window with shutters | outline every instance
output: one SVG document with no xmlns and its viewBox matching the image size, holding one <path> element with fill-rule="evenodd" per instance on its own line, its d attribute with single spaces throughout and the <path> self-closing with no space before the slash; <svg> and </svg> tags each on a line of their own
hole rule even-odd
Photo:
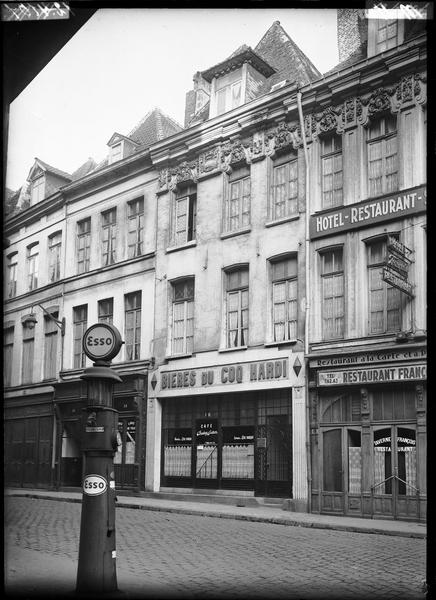
<svg viewBox="0 0 436 600">
<path fill-rule="evenodd" d="M 321 265 L 322 305 L 322 328 L 324 340 L 340 338 L 344 337 L 345 316 L 344 287 L 343 248 L 335 248 L 324 251 L 320 253 Z"/>
<path fill-rule="evenodd" d="M 135 292 L 125 295 L 125 342 L 126 360 L 138 360 L 140 356 L 141 328 L 141 292 Z"/>
<path fill-rule="evenodd" d="M 116 208 L 114 208 L 102 213 L 101 217 L 102 229 L 102 266 L 110 265 L 115 263 L 116 259 Z"/>
<path fill-rule="evenodd" d="M 83 350 L 82 343 L 83 336 L 87 328 L 87 304 L 73 308 L 73 368 L 85 368 L 86 356 Z"/>
<path fill-rule="evenodd" d="M 104 322 L 112 324 L 113 322 L 113 298 L 110 298 L 98 301 L 98 322 Z"/>
<path fill-rule="evenodd" d="M 52 235 L 48 238 L 49 261 L 48 267 L 49 269 L 48 278 L 50 282 L 54 282 L 60 280 L 60 266 L 61 256 L 62 234 L 61 232 L 57 232 Z"/>
<path fill-rule="evenodd" d="M 387 114 L 386 116 L 372 120 L 368 128 L 367 148 L 368 162 L 369 198 L 398 190 L 398 163 L 397 134 L 396 117 Z"/>
<path fill-rule="evenodd" d="M 400 290 L 383 281 L 383 269 L 386 264 L 388 259 L 387 244 L 387 238 L 384 236 L 367 243 L 368 286 L 369 298 L 369 334 L 380 334 L 394 332 L 401 330 L 401 294 Z"/>
<path fill-rule="evenodd" d="M 276 158 L 273 163 L 272 175 L 271 204 L 271 220 L 277 220 L 296 215 L 298 215 L 298 164 L 296 154 L 286 154 Z"/>
<path fill-rule="evenodd" d="M 131 258 L 139 256 L 143 254 L 144 234 L 144 198 L 139 198 L 128 203 L 128 258 Z"/>
<path fill-rule="evenodd" d="M 272 303 L 273 340 L 278 342 L 292 340 L 297 337 L 297 260 L 295 256 L 280 260 L 271 263 Z"/>
<path fill-rule="evenodd" d="M 174 198 L 172 220 L 172 224 L 171 245 L 180 246 L 196 239 L 196 218 L 197 200 L 196 185 L 189 185 L 182 188 L 178 189 Z"/>
<path fill-rule="evenodd" d="M 4 355 L 3 359 L 4 377 L 4 386 L 7 387 L 11 386 L 12 366 L 13 355 L 14 339 L 14 327 L 8 327 L 4 329 Z"/>
<path fill-rule="evenodd" d="M 338 135 L 333 135 L 322 138 L 321 143 L 322 184 L 322 208 L 326 209 L 342 205 L 343 203 L 343 177 L 342 154 L 342 138 Z"/>
<path fill-rule="evenodd" d="M 89 271 L 90 267 L 90 256 L 91 234 L 91 219 L 88 218 L 77 223 L 77 272 L 80 274 Z"/>
<path fill-rule="evenodd" d="M 45 193 L 45 176 L 44 174 L 34 180 L 31 184 L 31 204 L 33 205 L 40 201 L 44 199 Z"/>
<path fill-rule="evenodd" d="M 172 355 L 187 354 L 192 353 L 193 349 L 194 323 L 194 293 L 195 287 L 194 278 L 188 278 L 180 281 L 173 282 L 172 287 L 173 300 L 172 301 L 172 320 L 171 351 Z"/>
<path fill-rule="evenodd" d="M 246 267 L 230 271 L 226 273 L 226 345 L 228 348 L 246 346 L 248 343 L 248 322 L 249 300 L 249 269 Z"/>
<path fill-rule="evenodd" d="M 32 383 L 33 379 L 34 351 L 34 334 L 35 330 L 32 326 L 28 324 L 23 324 L 23 336 L 22 359 L 22 384 Z"/>
<path fill-rule="evenodd" d="M 7 298 L 12 298 L 16 296 L 17 292 L 17 270 L 18 252 L 15 252 L 8 255 L 7 260 Z"/>
<path fill-rule="evenodd" d="M 235 168 L 230 175 L 225 206 L 225 219 L 224 224 L 225 232 L 233 232 L 250 227 L 251 184 L 250 169 L 247 165 L 239 168 Z"/>
<path fill-rule="evenodd" d="M 40 244 L 36 243 L 32 245 L 27 247 L 27 266 L 28 290 L 30 291 L 34 289 L 38 286 L 38 273 L 39 251 L 39 245 Z"/>
<path fill-rule="evenodd" d="M 57 352 L 58 328 L 57 324 L 45 315 L 44 320 L 45 335 L 44 346 L 44 379 L 53 379 L 57 377 Z M 53 313 L 52 316 L 57 319 L 58 317 L 58 313 Z"/>
</svg>

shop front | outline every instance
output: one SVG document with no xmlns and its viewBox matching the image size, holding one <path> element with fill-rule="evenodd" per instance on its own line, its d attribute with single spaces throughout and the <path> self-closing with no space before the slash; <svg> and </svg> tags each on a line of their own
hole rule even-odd
<svg viewBox="0 0 436 600">
<path fill-rule="evenodd" d="M 161 410 L 161 418 L 159 486 L 161 490 L 169 489 L 214 490 L 220 491 L 237 490 L 265 497 L 301 498 L 304 494 L 304 486 L 296 487 L 300 482 L 305 466 L 302 456 L 301 441 L 304 437 L 305 427 L 303 359 L 299 353 L 285 355 L 281 352 L 267 360 L 257 360 L 235 363 L 171 370 L 163 367 L 152 375 L 151 388 L 155 382 L 154 394 Z M 299 476 L 293 476 L 296 469 Z"/>
<path fill-rule="evenodd" d="M 411 520 L 426 520 L 426 349 L 422 346 L 412 346 L 320 357 L 312 354 L 310 361 L 310 412 L 312 475 L 311 512 Z"/>
<path fill-rule="evenodd" d="M 145 467 L 145 446 L 143 442 L 145 435 L 145 409 L 146 375 L 126 375 L 120 374 L 124 382 L 114 385 L 113 407 L 118 411 L 118 427 L 120 434 L 120 444 L 114 457 L 115 480 L 118 489 L 132 489 L 139 490 L 144 488 L 143 474 Z M 57 466 L 57 485 L 61 487 L 81 487 L 83 462 L 82 457 L 83 418 L 87 395 L 87 389 L 86 382 L 79 380 L 75 381 L 62 382 L 55 385 L 55 406 L 58 423 L 58 433 L 56 462 Z"/>
</svg>

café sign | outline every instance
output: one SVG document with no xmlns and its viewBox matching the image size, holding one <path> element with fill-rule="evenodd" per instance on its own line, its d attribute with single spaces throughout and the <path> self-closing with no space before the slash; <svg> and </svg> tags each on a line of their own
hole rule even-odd
<svg viewBox="0 0 436 600">
<path fill-rule="evenodd" d="M 425 363 L 400 366 L 392 365 L 388 365 L 384 367 L 374 368 L 364 368 L 330 371 L 322 371 L 318 372 L 318 386 L 348 385 L 353 384 L 355 385 L 364 384 L 422 380 L 427 378 L 427 368 Z"/>
<path fill-rule="evenodd" d="M 381 197 L 341 207 L 328 210 L 310 217 L 310 239 L 320 238 L 324 236 L 360 228 L 387 221 L 420 213 L 426 211 L 426 186 L 420 186 L 401 191 L 394 195 L 385 195 Z"/>
</svg>

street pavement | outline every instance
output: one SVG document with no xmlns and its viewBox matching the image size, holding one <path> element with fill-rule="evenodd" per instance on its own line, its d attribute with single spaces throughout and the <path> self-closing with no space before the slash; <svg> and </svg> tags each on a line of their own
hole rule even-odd
<svg viewBox="0 0 436 600">
<path fill-rule="evenodd" d="M 425 598 L 424 585 L 426 574 L 426 543 L 424 539 L 399 535 L 373 534 L 322 528 L 286 526 L 278 523 L 215 517 L 154 510 L 141 510 L 117 505 L 116 514 L 117 563 L 118 586 L 121 598 L 227 598 L 348 599 L 412 600 Z M 76 581 L 81 507 L 79 502 L 62 502 L 44 498 L 33 498 L 5 495 L 5 589 L 8 596 L 56 598 L 73 596 Z"/>
</svg>

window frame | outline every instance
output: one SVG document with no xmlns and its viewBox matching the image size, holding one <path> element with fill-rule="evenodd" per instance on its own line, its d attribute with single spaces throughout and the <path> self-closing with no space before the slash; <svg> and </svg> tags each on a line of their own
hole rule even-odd
<svg viewBox="0 0 436 600">
<path fill-rule="evenodd" d="M 101 212 L 101 229 L 102 251 L 102 267 L 109 266 L 116 263 L 117 228 L 117 207 L 112 207 Z M 105 219 L 112 216 L 114 218 L 105 223 Z M 107 243 L 107 249 L 104 247 Z"/>
<path fill-rule="evenodd" d="M 91 233 L 91 217 L 88 217 L 77 222 L 76 230 L 77 250 L 76 254 L 77 264 L 77 273 L 79 274 L 88 272 L 90 268 Z M 89 224 L 90 227 L 81 232 L 81 228 Z M 83 253 L 83 258 L 82 260 L 81 253 Z M 81 246 L 83 240 L 83 248 Z"/>
<path fill-rule="evenodd" d="M 7 256 L 7 298 L 10 299 L 16 297 L 17 293 L 17 279 L 18 257 L 18 251 L 17 251 Z"/>
<path fill-rule="evenodd" d="M 321 205 L 322 210 L 336 207 L 343 206 L 344 202 L 343 150 L 342 135 L 333 132 L 332 134 L 321 136 L 320 141 L 321 173 Z M 332 184 L 331 189 L 326 189 L 325 183 L 327 175 L 332 177 Z M 331 173 L 325 173 L 325 166 L 329 161 L 332 161 L 332 169 Z M 335 176 L 340 172 L 340 187 L 335 188 Z M 335 161 L 339 156 L 341 159 L 340 169 L 335 170 Z M 335 200 L 335 192 L 340 191 L 340 197 L 338 201 Z M 335 147 L 335 140 L 340 140 L 340 147 Z M 327 194 L 331 194 L 331 202 L 326 201 Z M 331 142 L 333 147 L 326 149 L 327 142 Z"/>
<path fill-rule="evenodd" d="M 225 207 L 223 229 L 223 234 L 236 234 L 239 232 L 244 232 L 251 228 L 251 171 L 250 166 L 244 163 L 234 168 L 228 176 L 225 194 Z M 232 214 L 232 203 L 237 199 L 237 214 Z M 231 221 L 235 216 L 238 219 L 236 227 L 231 227 Z M 232 198 L 233 192 L 238 186 L 240 189 L 240 194 Z M 247 222 L 244 224 L 244 215 L 247 215 Z M 246 189 L 243 188 L 248 188 L 248 195 Z"/>
<path fill-rule="evenodd" d="M 83 350 L 82 342 L 83 336 L 87 328 L 88 316 L 88 304 L 84 304 L 74 307 L 73 308 L 73 369 L 83 369 L 86 364 L 86 356 Z M 78 312 L 83 310 L 83 315 Z"/>
<path fill-rule="evenodd" d="M 13 354 L 15 339 L 15 326 L 4 327 L 3 334 L 3 351 L 4 359 L 3 363 L 4 367 L 4 387 L 11 387 L 12 383 L 13 361 Z"/>
<path fill-rule="evenodd" d="M 345 293 L 346 282 L 345 279 L 345 254 L 343 245 L 337 245 L 318 250 L 320 262 L 321 296 L 321 323 L 322 337 L 323 341 L 337 340 L 344 339 L 346 328 L 346 316 Z M 340 269 L 335 269 L 325 272 L 325 259 L 326 255 L 332 253 L 333 255 L 340 250 L 342 257 L 342 264 Z M 335 295 L 333 291 L 331 296 L 326 295 L 326 280 L 332 280 L 337 277 L 342 276 L 342 295 L 338 294 Z M 330 318 L 326 314 L 326 301 L 342 297 L 343 309 L 341 316 L 340 312 L 333 314 Z M 329 329 L 326 323 L 328 319 L 336 320 L 342 318 L 342 331 L 337 335 L 330 335 L 331 328 Z"/>
<path fill-rule="evenodd" d="M 286 152 L 271 160 L 271 175 L 269 211 L 269 217 L 270 221 L 279 221 L 299 216 L 298 198 L 299 196 L 299 182 L 298 175 L 299 171 L 298 164 L 298 152 Z M 282 186 L 284 190 L 284 201 L 279 203 L 284 205 L 283 214 L 278 214 L 278 207 L 277 196 L 279 186 Z M 284 170 L 285 176 L 283 182 L 277 182 L 277 179 L 279 170 Z M 291 170 L 295 168 L 295 172 L 294 177 L 291 177 Z M 295 194 L 291 196 L 291 190 L 295 190 Z"/>
<path fill-rule="evenodd" d="M 226 85 L 215 90 L 216 100 L 216 115 L 214 116 L 219 116 L 236 108 L 237 108 L 243 104 L 242 93 L 243 93 L 242 76 L 241 74 L 241 78 L 233 82 L 230 82 Z M 239 103 L 235 104 L 234 93 L 234 89 L 239 85 Z M 224 98 L 224 106 L 220 106 L 220 98 Z"/>
<path fill-rule="evenodd" d="M 388 50 L 394 48 L 398 45 L 399 41 L 399 34 L 398 19 L 379 19 L 376 23 L 375 39 L 376 51 L 377 54 Z M 391 25 L 395 25 L 395 34 L 388 36 L 389 31 L 388 30 Z M 382 40 L 380 34 L 382 30 L 386 30 L 386 36 Z M 385 47 L 381 47 L 384 43 Z M 394 42 L 390 42 L 391 39 Z"/>
<path fill-rule="evenodd" d="M 140 197 L 127 202 L 127 258 L 134 258 L 143 255 L 144 251 L 144 197 Z M 133 243 L 130 242 L 133 237 L 134 239 Z"/>
<path fill-rule="evenodd" d="M 192 354 L 194 347 L 194 320 L 195 298 L 195 278 L 191 276 L 171 281 L 171 292 L 172 296 L 171 309 L 171 331 L 170 340 L 171 356 L 175 356 Z M 176 325 L 176 306 L 183 306 L 183 318 L 177 320 L 178 323 L 183 323 L 183 335 L 176 338 L 175 334 L 177 329 Z M 180 298 L 176 298 L 176 287 L 183 285 L 183 296 Z M 182 341 L 182 349 L 177 353 L 175 346 L 176 339 Z M 192 293 L 188 294 L 188 286 L 192 284 Z"/>
<path fill-rule="evenodd" d="M 113 325 L 113 320 L 114 310 L 113 306 L 114 302 L 114 297 L 106 298 L 98 300 L 97 306 L 98 318 L 98 322 L 105 322 Z M 101 309 L 104 307 L 104 303 L 108 303 L 109 310 L 104 314 Z"/>
<path fill-rule="evenodd" d="M 48 265 L 49 268 L 48 277 L 49 282 L 54 282 L 60 280 L 61 251 L 62 247 L 62 231 L 58 231 L 51 234 L 48 238 L 48 252 L 49 256 Z"/>
<path fill-rule="evenodd" d="M 33 383 L 34 373 L 34 362 L 35 340 L 35 329 L 24 322 L 23 325 L 22 357 L 21 374 L 21 383 L 24 385 Z"/>
<path fill-rule="evenodd" d="M 368 192 L 368 198 L 378 197 L 385 194 L 398 192 L 400 183 L 400 166 L 398 140 L 398 118 L 390 113 L 386 112 L 376 118 L 371 119 L 366 129 L 367 178 Z M 382 164 L 375 175 L 371 177 L 373 169 L 371 165 L 379 161 Z M 395 169 L 388 172 L 388 160 L 395 155 L 394 164 Z M 389 154 L 389 146 L 395 139 L 395 153 Z M 377 135 L 372 135 L 372 132 L 378 124 L 381 132 Z M 387 125 L 390 121 L 395 127 L 392 131 L 387 130 Z M 378 153 L 377 147 L 380 148 L 380 156 L 374 158 L 374 154 Z M 392 184 L 388 178 L 392 178 Z M 379 185 L 376 180 L 380 181 Z"/>
<path fill-rule="evenodd" d="M 277 257 L 269 260 L 270 278 L 270 297 L 271 307 L 270 316 L 271 324 L 270 328 L 271 332 L 271 341 L 279 344 L 297 340 L 298 330 L 298 318 L 299 314 L 298 307 L 298 258 L 295 253 L 290 255 Z M 285 314 L 283 323 L 283 339 L 276 339 L 276 326 L 281 325 L 280 321 L 276 319 L 275 308 L 278 303 L 285 305 Z M 283 262 L 286 265 L 295 264 L 295 274 L 289 272 L 285 266 L 283 276 L 277 276 L 274 274 L 275 266 Z M 280 285 L 285 285 L 285 299 L 279 303 L 275 299 L 274 289 Z M 295 305 L 295 319 L 289 318 L 291 302 Z M 290 295 L 290 284 L 295 284 L 295 291 L 292 297 Z M 291 331 L 296 334 L 291 336 Z M 291 324 L 294 323 L 293 330 Z"/>
<path fill-rule="evenodd" d="M 394 334 L 402 330 L 403 311 L 401 291 L 390 285 L 382 279 L 383 268 L 387 263 L 388 252 L 387 245 L 389 235 L 399 241 L 399 232 L 380 235 L 364 240 L 367 272 L 368 306 L 368 316 L 367 321 L 368 335 L 372 336 L 377 335 Z M 398 328 L 389 328 L 388 325 L 389 320 L 388 315 L 388 295 L 390 290 L 394 290 L 393 294 L 398 297 L 396 312 L 398 312 Z M 382 290 L 383 300 L 382 311 L 375 311 L 371 310 L 373 306 L 371 292 Z M 384 253 L 380 260 L 371 262 L 370 252 L 373 245 L 382 243 L 384 246 Z M 372 314 L 376 312 L 382 312 L 382 329 L 373 330 L 372 323 Z M 371 272 L 378 270 L 381 287 L 377 288 L 372 288 L 371 281 Z"/>
<path fill-rule="evenodd" d="M 39 265 L 39 241 L 27 246 L 26 251 L 27 273 L 27 290 L 32 291 L 38 287 Z"/>
<path fill-rule="evenodd" d="M 44 380 L 55 379 L 57 378 L 57 356 L 58 334 L 58 327 L 56 323 L 51 320 L 48 316 L 44 315 L 44 341 L 43 378 Z M 53 318 L 58 318 L 58 312 L 52 313 Z M 54 360 L 50 361 L 50 357 L 47 352 L 51 351 L 51 356 L 52 360 L 54 352 Z"/>
<path fill-rule="evenodd" d="M 196 241 L 197 229 L 197 188 L 196 184 L 192 184 L 178 188 L 173 194 L 172 206 L 171 247 L 179 247 Z M 178 218 L 185 216 L 185 226 L 178 232 Z M 179 206 L 186 201 L 186 212 L 179 212 Z M 182 234 L 182 238 L 179 242 L 178 235 Z"/>
<path fill-rule="evenodd" d="M 45 188 L 46 178 L 44 173 L 42 173 L 31 182 L 31 204 L 34 205 L 39 202 L 43 200 L 45 196 Z"/>
<path fill-rule="evenodd" d="M 249 340 L 249 264 L 239 266 L 224 270 L 225 294 L 225 348 L 230 349 L 247 348 Z M 230 278 L 234 273 L 239 273 L 239 283 L 235 285 L 230 283 Z M 230 326 L 231 314 L 237 313 L 237 326 L 232 328 Z M 237 297 L 237 305 L 236 310 L 231 310 L 232 297 Z M 235 345 L 230 344 L 232 332 L 236 332 Z M 246 275 L 246 284 L 242 279 Z M 246 294 L 246 302 L 244 302 L 244 294 Z M 245 312 L 245 320 L 243 314 Z"/>
<path fill-rule="evenodd" d="M 140 360 L 141 354 L 142 317 L 142 291 L 136 291 L 134 292 L 126 293 L 124 296 L 124 320 L 125 342 L 125 360 L 127 361 Z M 128 308 L 127 304 L 130 299 L 135 299 L 135 306 L 130 307 Z M 128 322 L 131 314 L 133 318 L 133 327 L 129 327 Z M 130 339 L 129 331 L 133 332 L 132 338 Z M 137 300 L 139 297 L 139 305 L 137 305 Z M 131 347 L 131 356 L 129 356 L 130 352 Z"/>
</svg>

